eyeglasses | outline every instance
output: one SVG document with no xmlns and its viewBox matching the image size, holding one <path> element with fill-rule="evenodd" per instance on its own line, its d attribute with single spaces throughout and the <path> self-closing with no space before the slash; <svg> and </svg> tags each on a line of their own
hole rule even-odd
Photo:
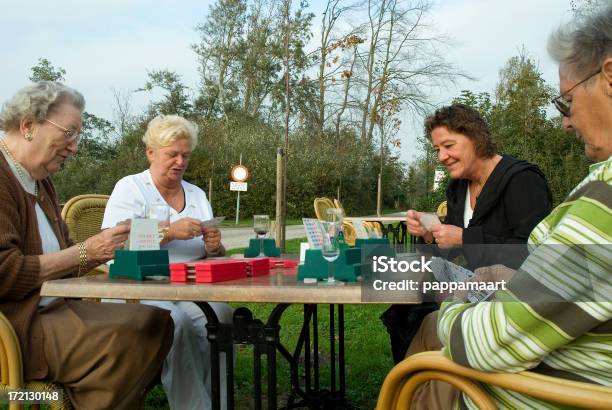
<svg viewBox="0 0 612 410">
<path fill-rule="evenodd" d="M 562 94 L 552 99 L 551 101 L 557 109 L 563 116 L 568 117 L 570 116 L 571 106 L 571 101 L 567 100 L 566 96 L 574 89 L 578 86 L 584 83 L 589 80 L 593 77 L 601 72 L 601 68 L 599 70 L 588 76 L 588 77 L 577 83 L 565 92 Z"/>
<path fill-rule="evenodd" d="M 71 142 L 76 140 L 77 144 L 79 142 L 80 134 L 79 132 L 73 129 L 68 129 L 50 120 L 46 119 L 45 120 L 45 121 L 55 126 L 64 132 L 65 138 L 67 142 Z"/>
</svg>

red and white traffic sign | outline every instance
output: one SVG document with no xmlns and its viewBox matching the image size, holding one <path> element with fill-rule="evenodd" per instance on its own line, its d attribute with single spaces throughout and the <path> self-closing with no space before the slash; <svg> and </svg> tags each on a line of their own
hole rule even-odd
<svg viewBox="0 0 612 410">
<path fill-rule="evenodd" d="M 231 174 L 231 179 L 235 182 L 242 182 L 246 181 L 249 177 L 249 172 L 245 165 L 236 165 L 231 169 L 230 176 Z"/>
</svg>

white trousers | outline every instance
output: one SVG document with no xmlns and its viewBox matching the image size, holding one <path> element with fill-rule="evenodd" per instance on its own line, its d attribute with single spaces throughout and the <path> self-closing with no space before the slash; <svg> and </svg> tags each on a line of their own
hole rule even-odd
<svg viewBox="0 0 612 410">
<path fill-rule="evenodd" d="M 205 327 L 207 320 L 202 310 L 194 302 L 181 302 L 140 300 L 141 304 L 155 306 L 170 311 L 174 324 L 174 341 L 162 367 L 161 381 L 171 409 L 175 410 L 212 409 L 211 392 L 211 381 L 212 375 L 210 359 L 210 344 L 207 338 L 207 331 Z M 226 382 L 226 360 L 225 353 L 221 352 L 219 356 L 220 370 L 221 409 L 227 409 L 226 396 L 227 389 Z M 225 303 L 215 302 L 209 302 L 221 323 L 232 323 L 233 309 Z M 112 302 L 121 302 L 116 299 Z"/>
</svg>

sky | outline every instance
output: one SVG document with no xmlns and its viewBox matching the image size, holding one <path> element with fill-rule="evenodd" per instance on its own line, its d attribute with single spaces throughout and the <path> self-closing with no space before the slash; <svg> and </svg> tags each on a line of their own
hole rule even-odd
<svg viewBox="0 0 612 410">
<path fill-rule="evenodd" d="M 30 68 L 37 64 L 39 58 L 47 58 L 54 66 L 66 69 L 66 83 L 82 92 L 87 100 L 87 111 L 107 119 L 113 120 L 114 90 L 124 92 L 142 87 L 150 70 L 167 69 L 177 72 L 189 87 L 196 88 L 199 82 L 198 61 L 190 46 L 198 41 L 196 26 L 204 21 L 213 0 L 19 0 L 0 0 L 0 7 L 2 11 L 0 61 L 0 101 L 4 102 L 29 82 Z M 552 30 L 571 17 L 569 0 L 435 0 L 430 19 L 436 31 L 452 38 L 454 44 L 446 50 L 446 59 L 476 80 L 460 80 L 458 84 L 431 91 L 432 100 L 437 104 L 447 103 L 463 89 L 492 92 L 497 81 L 499 71 L 510 57 L 517 55 L 522 46 L 537 62 L 545 80 L 554 86 L 558 85 L 557 66 L 546 54 L 546 39 Z M 410 162 L 417 154 L 414 142 L 421 125 L 406 121 L 399 134 L 402 140 L 401 158 Z M 142 92 L 132 96 L 132 113 L 138 113 L 152 97 Z M 310 10 L 314 13 L 317 26 L 323 7 L 323 0 L 311 0 Z"/>
</svg>

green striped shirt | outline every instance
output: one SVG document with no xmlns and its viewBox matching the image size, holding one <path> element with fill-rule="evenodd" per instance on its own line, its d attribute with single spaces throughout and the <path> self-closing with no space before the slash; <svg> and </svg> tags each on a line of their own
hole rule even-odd
<svg viewBox="0 0 612 410">
<path fill-rule="evenodd" d="M 551 214 L 535 227 L 529 238 L 530 254 L 508 285 L 507 291 L 498 291 L 492 301 L 473 304 L 450 301 L 442 304 L 438 322 L 438 335 L 444 347 L 443 354 L 462 365 L 489 372 L 517 372 L 528 370 L 564 378 L 612 386 L 612 299 L 611 295 L 612 245 L 612 156 L 608 160 L 591 166 L 589 174 Z M 482 385 L 500 408 L 522 408 L 547 409 L 559 407 L 530 397 L 489 385 Z M 584 260 L 588 266 L 588 276 L 576 274 L 580 269 L 585 270 Z M 477 408 L 465 395 L 463 399 L 468 408 Z M 554 296 L 565 301 L 544 302 Z"/>
</svg>

